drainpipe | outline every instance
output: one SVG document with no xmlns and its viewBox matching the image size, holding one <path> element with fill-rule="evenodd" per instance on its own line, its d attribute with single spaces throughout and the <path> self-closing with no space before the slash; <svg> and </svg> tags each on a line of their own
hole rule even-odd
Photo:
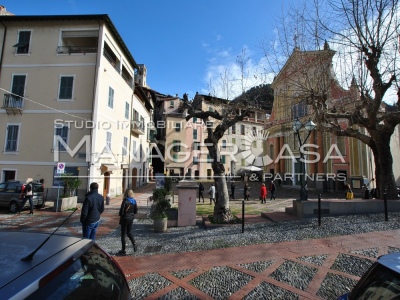
<svg viewBox="0 0 400 300">
<path fill-rule="evenodd" d="M 5 29 L 4 32 L 3 40 L 2 44 L 0 60 L 0 75 L 1 77 L 2 65 L 4 52 L 6 36 L 7 34 L 7 29 L 6 25 L 2 22 L 1 23 Z"/>
</svg>

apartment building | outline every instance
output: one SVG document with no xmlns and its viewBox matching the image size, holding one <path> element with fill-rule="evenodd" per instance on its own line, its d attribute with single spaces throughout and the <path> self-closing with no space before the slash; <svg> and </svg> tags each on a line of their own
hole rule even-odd
<svg viewBox="0 0 400 300">
<path fill-rule="evenodd" d="M 148 153 L 149 145 L 148 123 L 151 119 L 153 105 L 151 96 L 145 93 L 141 87 L 146 84 L 146 67 L 137 64 L 109 17 L 105 15 L 27 16 L 1 15 L 0 20 L 0 90 L 2 101 L 0 111 L 0 173 L 1 181 L 31 177 L 37 180 L 44 179 L 49 199 L 57 197 L 59 189 L 59 176 L 57 167 L 59 162 L 65 163 L 65 172 L 81 177 L 82 183 L 77 195 L 82 197 L 91 182 L 98 182 L 100 194 L 114 196 L 120 194 L 128 187 L 136 187 L 148 181 L 149 163 Z"/>
<path fill-rule="evenodd" d="M 212 179 L 213 173 L 211 165 L 211 158 L 204 142 L 207 137 L 207 126 L 212 126 L 214 129 L 218 124 L 218 120 L 210 121 L 207 125 L 200 119 L 195 117 L 186 121 L 187 110 L 182 107 L 182 100 L 178 97 L 158 97 L 158 102 L 161 103 L 160 107 L 163 112 L 161 120 L 164 128 L 157 129 L 160 135 L 159 139 L 163 141 L 162 146 L 165 159 L 164 168 L 164 173 L 173 176 L 182 177 L 189 172 L 193 178 L 201 178 Z M 225 167 L 226 174 L 235 174 L 242 167 L 258 164 L 262 168 L 263 144 L 263 134 L 264 124 L 266 117 L 266 112 L 262 110 L 256 110 L 251 113 L 251 115 L 227 130 L 223 137 L 219 142 L 219 149 L 221 156 L 221 160 Z M 203 111 L 215 110 L 221 112 L 227 100 L 197 93 L 192 101 L 196 109 Z"/>
</svg>

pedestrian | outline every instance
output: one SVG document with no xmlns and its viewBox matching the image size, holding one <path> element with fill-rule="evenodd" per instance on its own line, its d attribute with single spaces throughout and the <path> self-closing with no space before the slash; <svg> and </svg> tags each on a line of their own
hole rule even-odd
<svg viewBox="0 0 400 300">
<path fill-rule="evenodd" d="M 247 182 L 246 182 L 244 186 L 244 199 L 245 201 L 249 201 L 249 188 L 250 188 Z"/>
<path fill-rule="evenodd" d="M 27 201 L 29 201 L 30 209 L 30 213 L 28 214 L 33 214 L 33 180 L 32 178 L 28 178 L 26 181 L 26 183 L 22 190 L 23 196 L 22 195 L 23 199 L 21 206 L 20 205 L 18 213 L 19 215 L 21 211 L 25 205 Z"/>
<path fill-rule="evenodd" d="M 267 191 L 266 187 L 264 183 L 262 183 L 260 191 L 260 197 L 261 203 L 266 203 Z"/>
<path fill-rule="evenodd" d="M 81 212 L 80 221 L 82 224 L 82 228 L 83 238 L 89 238 L 95 241 L 96 233 L 100 221 L 100 217 L 104 210 L 104 197 L 98 193 L 98 185 L 95 181 L 90 184 L 90 191 L 86 195 L 83 203 Z"/>
<path fill-rule="evenodd" d="M 199 187 L 199 201 L 198 201 L 200 204 L 200 198 L 202 198 L 204 204 L 204 184 L 203 186 L 202 182 L 200 182 Z"/>
<path fill-rule="evenodd" d="M 208 191 L 210 198 L 210 204 L 211 206 L 213 200 L 215 203 L 215 195 L 216 191 L 215 188 L 214 183 L 211 183 L 211 185 Z"/>
<path fill-rule="evenodd" d="M 232 179 L 231 183 L 231 187 L 230 185 L 231 191 L 231 195 L 229 195 L 233 198 L 231 199 L 236 199 L 234 197 L 235 187 L 235 183 Z"/>
<path fill-rule="evenodd" d="M 270 201 L 271 199 L 271 202 L 273 197 L 274 201 L 276 199 L 274 195 L 276 188 L 274 181 L 272 180 L 270 183 L 269 190 L 271 193 Z"/>
<path fill-rule="evenodd" d="M 126 245 L 126 241 L 125 236 L 127 235 L 133 246 L 134 253 L 137 249 L 134 237 L 132 233 L 132 227 L 135 214 L 138 212 L 137 202 L 134 198 L 134 193 L 131 189 L 127 189 L 124 194 L 119 212 L 120 219 L 119 223 L 121 226 L 121 239 L 122 249 L 117 254 L 127 254 L 125 249 Z"/>
</svg>

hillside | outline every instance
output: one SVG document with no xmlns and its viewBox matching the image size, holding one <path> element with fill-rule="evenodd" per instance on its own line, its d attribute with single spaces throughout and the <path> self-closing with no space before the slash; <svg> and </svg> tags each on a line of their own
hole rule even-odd
<svg viewBox="0 0 400 300">
<path fill-rule="evenodd" d="M 245 102 L 243 103 L 254 105 L 261 108 L 261 109 L 265 109 L 270 115 L 272 109 L 273 101 L 273 89 L 272 89 L 270 84 L 264 84 L 252 88 L 250 89 L 240 96 L 236 97 L 233 101 L 238 102 Z"/>
</svg>

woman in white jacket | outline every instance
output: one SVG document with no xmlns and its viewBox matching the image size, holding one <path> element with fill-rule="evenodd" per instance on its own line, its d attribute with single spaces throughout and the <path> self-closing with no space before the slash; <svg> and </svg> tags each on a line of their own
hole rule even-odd
<svg viewBox="0 0 400 300">
<path fill-rule="evenodd" d="M 212 183 L 208 191 L 208 192 L 210 196 L 210 204 L 211 206 L 213 200 L 215 203 L 215 194 L 216 192 L 214 184 Z"/>
</svg>

